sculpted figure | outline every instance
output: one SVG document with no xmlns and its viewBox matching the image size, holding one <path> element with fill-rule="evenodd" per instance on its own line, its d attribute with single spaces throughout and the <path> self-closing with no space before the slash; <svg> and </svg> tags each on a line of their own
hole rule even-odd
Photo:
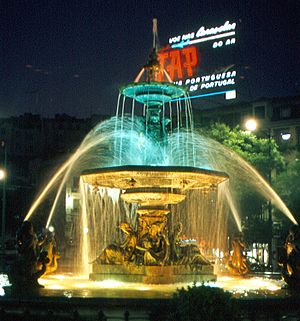
<svg viewBox="0 0 300 321">
<path fill-rule="evenodd" d="M 138 245 L 137 249 L 143 253 L 143 265 L 164 265 L 168 261 L 169 257 L 169 243 L 166 235 L 163 231 L 164 226 L 161 226 L 158 222 L 158 224 L 154 223 L 151 226 L 148 233 L 143 236 Z"/>
<path fill-rule="evenodd" d="M 58 253 L 57 248 L 56 242 L 54 234 L 49 231 L 47 231 L 45 236 L 43 238 L 43 242 L 41 246 L 41 250 L 42 254 L 43 252 L 47 253 L 47 257 L 49 261 L 46 265 L 45 275 L 51 274 L 57 270 L 58 264 L 57 260 L 60 258 L 60 254 Z"/>
<path fill-rule="evenodd" d="M 232 254 L 231 256 L 228 252 L 223 259 L 223 261 L 227 270 L 231 273 L 237 275 L 244 275 L 250 272 L 250 271 L 246 258 L 243 253 L 243 251 L 245 247 L 245 245 L 240 236 L 238 236 L 231 240 Z"/>
<path fill-rule="evenodd" d="M 43 287 L 38 283 L 38 279 L 45 273 L 46 269 L 46 264 L 50 262 L 47 257 L 47 252 L 40 253 L 39 250 L 40 243 L 34 231 L 32 223 L 29 221 L 24 221 L 22 225 L 17 234 L 17 246 L 18 254 L 16 259 L 12 265 L 10 269 L 9 275 L 9 279 L 13 287 L 16 287 L 22 289 L 29 289 Z"/>
<path fill-rule="evenodd" d="M 289 229 L 289 233 L 286 239 L 284 247 L 284 253 L 278 262 L 282 269 L 282 275 L 284 279 L 290 287 L 294 287 L 299 288 L 300 286 L 300 230 L 298 225 L 294 225 Z"/>
<path fill-rule="evenodd" d="M 179 236 L 181 235 L 182 231 L 182 224 L 180 221 L 175 227 L 173 233 L 170 238 L 170 259 L 172 263 L 178 262 L 182 256 L 180 246 L 180 241 Z"/>
<path fill-rule="evenodd" d="M 134 253 L 136 246 L 137 242 L 137 238 L 136 234 L 129 224 L 125 222 L 120 224 L 119 227 L 126 237 L 123 243 L 118 245 L 119 244 L 111 244 L 106 247 L 100 255 L 95 261 L 96 262 L 102 264 L 122 264 L 131 262 L 135 259 Z"/>
<path fill-rule="evenodd" d="M 179 237 L 182 232 L 182 224 L 180 221 L 175 227 L 173 235 L 171 236 L 170 247 L 170 253 L 171 261 L 175 264 L 182 265 L 190 265 L 192 269 L 196 269 L 202 265 L 210 265 L 210 262 L 201 254 L 200 250 L 196 244 L 190 244 L 181 242 Z"/>
</svg>

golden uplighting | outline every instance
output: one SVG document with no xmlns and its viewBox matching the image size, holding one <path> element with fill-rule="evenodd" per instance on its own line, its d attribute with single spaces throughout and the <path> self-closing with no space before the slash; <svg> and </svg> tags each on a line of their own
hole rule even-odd
<svg viewBox="0 0 300 321">
<path fill-rule="evenodd" d="M 222 172 L 213 171 L 209 170 L 191 167 L 155 166 L 123 166 L 117 167 L 95 169 L 84 172 L 81 176 L 84 182 L 90 185 L 100 187 L 115 188 L 123 190 L 152 188 L 157 188 L 161 189 L 170 188 L 182 190 L 212 188 L 224 181 L 228 180 L 228 175 Z"/>
<path fill-rule="evenodd" d="M 128 283 L 110 279 L 103 281 L 89 281 L 87 277 L 83 276 L 76 276 L 58 274 L 39 279 L 40 284 L 44 285 L 46 290 L 64 290 L 63 295 L 68 294 L 67 296 L 102 297 L 130 297 L 157 298 L 171 298 L 178 288 L 192 286 L 192 284 L 183 283 L 171 284 L 161 284 L 155 285 L 139 283 Z M 253 277 L 245 278 L 226 276 L 219 276 L 216 282 L 211 282 L 204 284 L 208 286 L 219 287 L 230 292 L 235 296 L 240 297 L 268 295 L 269 296 L 285 296 L 286 294 L 282 289 L 284 282 L 281 280 L 276 280 L 260 277 Z M 203 285 L 199 283 L 198 286 Z"/>
</svg>

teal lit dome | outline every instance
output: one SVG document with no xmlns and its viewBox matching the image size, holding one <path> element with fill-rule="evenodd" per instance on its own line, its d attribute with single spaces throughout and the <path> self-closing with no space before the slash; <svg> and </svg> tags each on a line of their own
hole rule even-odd
<svg viewBox="0 0 300 321">
<path fill-rule="evenodd" d="M 169 102 L 174 99 L 176 99 L 186 95 L 186 92 L 184 88 L 175 85 L 171 83 L 153 82 L 141 82 L 137 83 L 132 83 L 120 89 L 120 93 L 127 97 L 131 98 L 139 102 L 148 106 L 159 106 Z"/>
</svg>

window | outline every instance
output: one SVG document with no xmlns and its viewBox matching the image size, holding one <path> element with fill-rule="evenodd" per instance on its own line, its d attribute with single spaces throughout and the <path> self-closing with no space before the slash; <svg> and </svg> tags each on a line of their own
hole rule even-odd
<svg viewBox="0 0 300 321">
<path fill-rule="evenodd" d="M 6 133 L 6 129 L 5 128 L 1 128 L 0 131 L 0 136 L 3 138 L 4 137 Z"/>
<path fill-rule="evenodd" d="M 280 118 L 282 119 L 286 119 L 291 117 L 291 108 L 289 107 L 281 107 L 280 110 Z"/>
<path fill-rule="evenodd" d="M 254 114 L 255 118 L 260 119 L 264 119 L 265 117 L 265 106 L 258 106 L 254 107 Z"/>
</svg>

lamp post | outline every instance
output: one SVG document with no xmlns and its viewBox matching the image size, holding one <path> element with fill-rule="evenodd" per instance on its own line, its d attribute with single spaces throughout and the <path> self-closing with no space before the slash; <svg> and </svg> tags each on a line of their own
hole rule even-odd
<svg viewBox="0 0 300 321">
<path fill-rule="evenodd" d="M 5 246 L 5 237 L 6 209 L 6 188 L 7 168 L 7 156 L 6 145 L 4 141 L 1 141 L 1 146 L 4 152 L 4 168 L 0 170 L 0 179 L 2 182 L 2 207 L 1 226 L 1 249 L 4 254 Z"/>
<path fill-rule="evenodd" d="M 272 271 L 273 269 L 273 228 L 272 207 L 272 203 L 270 198 L 268 201 L 268 208 L 267 206 L 268 212 L 268 223 L 270 231 L 270 237 L 268 243 L 269 256 L 268 260 L 268 264 L 271 268 Z M 258 123 L 256 119 L 251 118 L 245 121 L 245 128 L 251 132 L 256 130 L 258 126 Z M 267 131 L 269 145 L 268 154 L 269 158 L 271 158 L 271 141 L 272 137 L 271 132 L 271 128 L 268 128 L 268 133 Z M 268 170 L 268 175 L 267 177 L 269 185 L 271 186 L 272 182 L 272 170 L 271 166 Z"/>
</svg>

